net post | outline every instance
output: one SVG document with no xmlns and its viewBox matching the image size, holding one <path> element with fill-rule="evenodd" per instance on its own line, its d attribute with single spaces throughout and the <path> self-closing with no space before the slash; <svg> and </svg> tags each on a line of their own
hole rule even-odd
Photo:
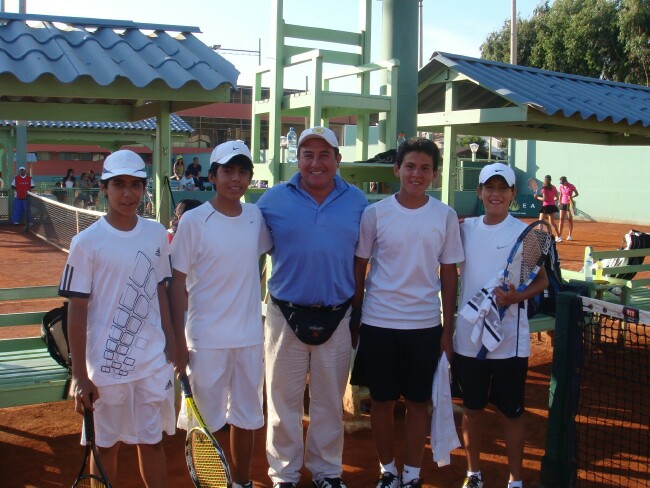
<svg viewBox="0 0 650 488">
<path fill-rule="evenodd" d="M 549 409 L 545 453 L 541 461 L 540 486 L 557 487 L 573 486 L 576 477 L 575 460 L 575 428 L 573 421 L 575 399 L 571 398 L 572 390 L 572 375 L 575 368 L 574 339 L 575 335 L 581 333 L 578 325 L 581 312 L 581 301 L 577 294 L 569 292 L 559 292 L 556 313 L 555 335 L 552 368 L 549 397 Z"/>
</svg>

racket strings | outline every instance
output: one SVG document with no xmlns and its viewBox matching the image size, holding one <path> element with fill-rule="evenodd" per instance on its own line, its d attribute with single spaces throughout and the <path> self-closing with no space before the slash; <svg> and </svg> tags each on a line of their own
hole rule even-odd
<svg viewBox="0 0 650 488">
<path fill-rule="evenodd" d="M 86 477 L 86 478 L 81 479 L 73 486 L 76 488 L 106 488 L 109 486 L 100 480 L 95 478 Z"/>
<path fill-rule="evenodd" d="M 194 430 L 190 437 L 188 445 L 194 466 L 195 473 L 200 483 L 200 487 L 212 488 L 224 488 L 228 486 L 228 476 L 224 467 L 223 461 L 211 440 L 205 433 L 200 430 Z"/>
<path fill-rule="evenodd" d="M 542 259 L 548 252 L 550 248 L 552 237 L 545 229 L 533 229 L 524 237 L 521 248 L 522 248 L 520 267 L 519 284 L 524 283 L 535 269 L 542 264 Z"/>
</svg>

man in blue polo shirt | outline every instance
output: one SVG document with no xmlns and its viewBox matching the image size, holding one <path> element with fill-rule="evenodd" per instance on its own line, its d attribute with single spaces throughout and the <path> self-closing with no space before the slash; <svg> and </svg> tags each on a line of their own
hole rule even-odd
<svg viewBox="0 0 650 488">
<path fill-rule="evenodd" d="M 273 269 L 268 285 L 272 300 L 267 309 L 265 335 L 267 409 L 267 456 L 274 488 L 296 488 L 304 458 L 305 466 L 311 472 L 314 486 L 318 488 L 346 488 L 341 478 L 344 429 L 342 419 L 342 399 L 348 378 L 351 343 L 349 324 L 351 311 L 350 300 L 354 293 L 353 263 L 362 212 L 368 202 L 360 190 L 342 180 L 336 173 L 341 158 L 335 134 L 329 128 L 316 127 L 303 131 L 298 142 L 298 172 L 286 183 L 273 186 L 261 197 L 258 204 L 273 235 L 274 247 L 271 252 Z M 307 372 L 310 386 L 309 423 L 305 448 L 302 429 L 303 401 Z"/>
</svg>

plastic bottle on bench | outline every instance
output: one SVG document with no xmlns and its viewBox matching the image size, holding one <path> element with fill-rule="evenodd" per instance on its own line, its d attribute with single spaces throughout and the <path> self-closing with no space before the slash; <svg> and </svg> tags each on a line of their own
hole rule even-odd
<svg viewBox="0 0 650 488">
<path fill-rule="evenodd" d="M 593 267 L 593 259 L 591 254 L 589 254 L 584 263 L 583 271 L 584 275 L 584 281 L 589 282 L 593 281 L 592 269 Z"/>
</svg>

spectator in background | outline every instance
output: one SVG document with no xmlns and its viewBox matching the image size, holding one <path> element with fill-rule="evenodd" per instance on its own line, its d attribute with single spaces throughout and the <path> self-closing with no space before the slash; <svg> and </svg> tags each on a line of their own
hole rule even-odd
<svg viewBox="0 0 650 488">
<path fill-rule="evenodd" d="M 15 194 L 13 212 L 13 224 L 18 225 L 23 222 L 26 217 L 28 218 L 27 196 L 27 192 L 32 189 L 34 185 L 30 175 L 28 175 L 25 167 L 21 166 L 19 169 L 19 173 L 14 179 L 11 184 Z"/>
<path fill-rule="evenodd" d="M 173 174 L 171 178 L 169 179 L 177 180 L 181 180 L 185 174 L 185 167 L 182 155 L 178 155 L 180 156 L 177 156 L 176 160 L 173 166 Z"/>
<path fill-rule="evenodd" d="M 199 157 L 193 157 L 192 164 L 188 166 L 188 170 L 191 174 L 195 181 L 195 185 L 199 190 L 203 190 L 203 183 L 201 180 L 201 174 L 202 168 L 199 162 Z"/>
<path fill-rule="evenodd" d="M 74 171 L 71 167 L 67 171 L 66 175 L 63 179 L 62 182 L 64 187 L 67 188 L 72 188 L 77 186 L 76 179 L 74 175 Z"/>
<path fill-rule="evenodd" d="M 177 230 L 178 224 L 181 218 L 184 213 L 197 207 L 202 204 L 199 200 L 193 199 L 182 199 L 176 206 L 174 210 L 174 214 L 172 219 L 170 223 L 170 227 L 168 231 L 169 242 L 171 243 L 173 237 Z"/>
<path fill-rule="evenodd" d="M 3 189 L 4 185 L 4 183 L 2 171 L 0 171 L 0 189 Z"/>
<path fill-rule="evenodd" d="M 183 178 L 179 181 L 181 191 L 192 191 L 197 190 L 194 179 L 192 175 L 191 171 L 188 167 Z"/>
<path fill-rule="evenodd" d="M 75 206 L 79 206 L 83 207 L 87 206 L 92 203 L 91 191 L 92 185 L 90 182 L 88 173 L 82 173 L 80 177 L 79 184 L 78 186 L 80 190 L 74 200 Z"/>
<path fill-rule="evenodd" d="M 559 188 L 560 196 L 559 204 L 560 216 L 559 232 L 558 235 L 561 242 L 565 217 L 568 218 L 569 234 L 568 232 L 567 241 L 573 240 L 572 236 L 573 224 L 573 198 L 580 196 L 575 186 L 569 182 L 565 176 L 561 176 L 560 179 L 560 186 Z"/>
<path fill-rule="evenodd" d="M 551 182 L 551 175 L 546 175 L 544 179 L 544 185 L 541 190 L 541 195 L 535 195 L 535 199 L 542 201 L 542 208 L 539 216 L 539 220 L 544 220 L 544 216 L 548 216 L 549 224 L 552 226 L 556 233 L 556 241 L 561 243 L 562 239 L 558 227 L 555 221 L 555 215 L 559 210 L 556 204 L 559 194 L 557 189 Z"/>
</svg>

